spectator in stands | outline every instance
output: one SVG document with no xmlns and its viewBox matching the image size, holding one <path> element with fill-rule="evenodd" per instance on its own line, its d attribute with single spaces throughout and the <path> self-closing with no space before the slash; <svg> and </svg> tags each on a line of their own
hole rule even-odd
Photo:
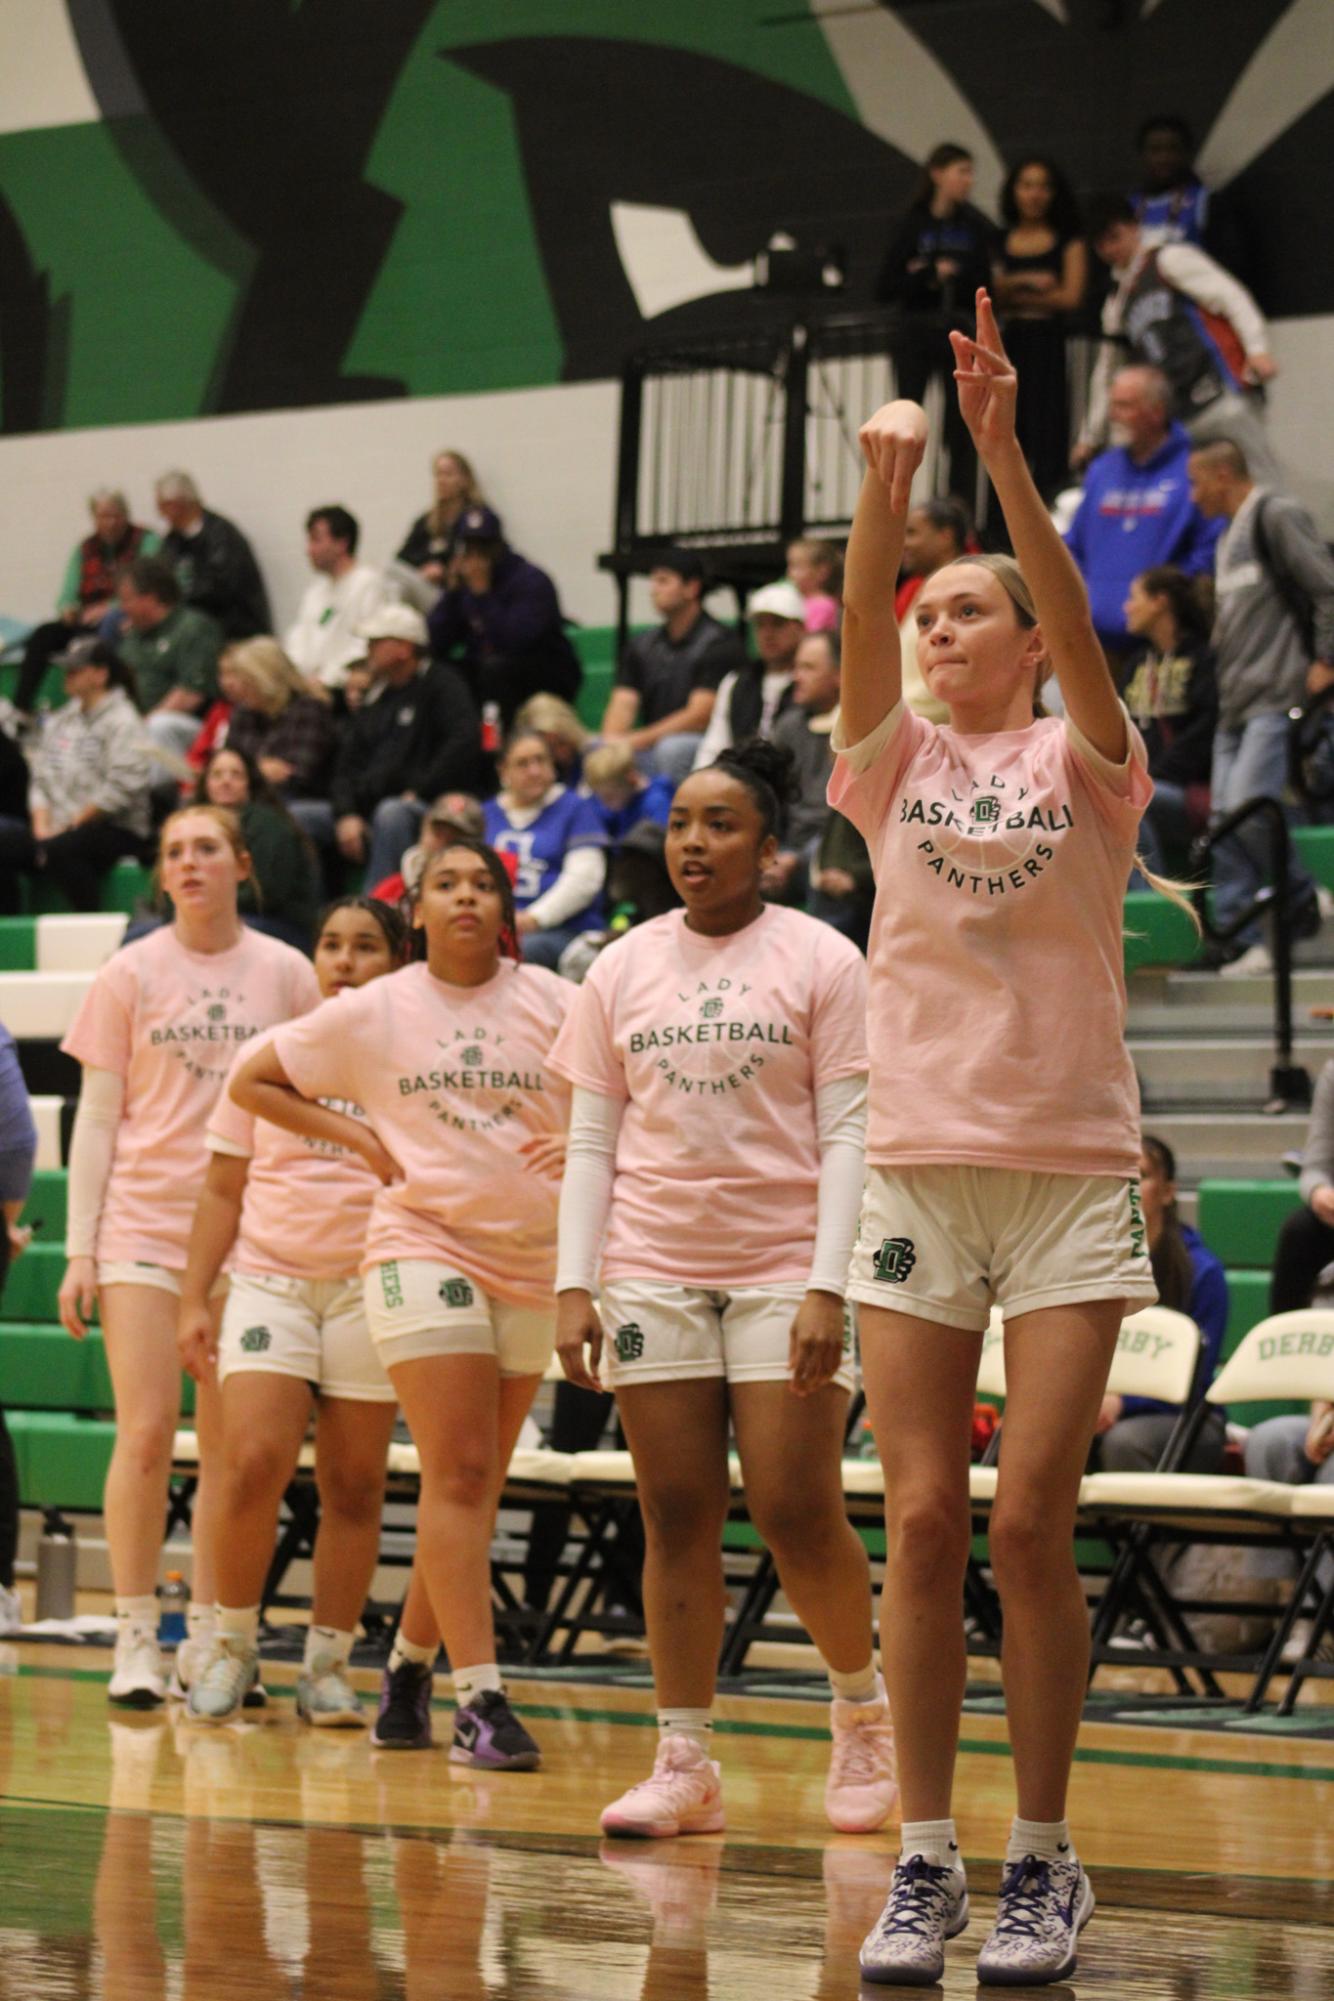
<svg viewBox="0 0 1334 2001">
<path fill-rule="evenodd" d="M 1075 197 L 1062 170 L 1047 157 L 1031 155 L 1020 160 L 1007 175 L 999 202 L 1005 229 L 998 260 L 998 300 L 1004 312 L 1003 329 L 1007 349 L 1018 370 L 1020 387 L 1016 431 L 1040 492 L 1049 501 L 1066 482 L 1069 454 L 1069 397 L 1066 363 L 1066 340 L 1071 318 L 1082 307 L 1088 284 L 1088 254 Z"/>
<path fill-rule="evenodd" d="M 1217 820 L 1256 796 L 1283 797 L 1288 778 L 1288 710 L 1334 678 L 1334 564 L 1308 512 L 1294 499 L 1256 484 L 1241 447 L 1222 440 L 1195 449 L 1188 464 L 1193 497 L 1204 516 L 1228 523 L 1216 549 L 1216 610 L 1213 632 L 1220 710 L 1211 773 L 1211 808 Z M 1268 834 L 1254 823 L 1213 852 L 1215 917 L 1221 928 L 1236 919 L 1268 875 Z M 1242 976 L 1271 969 L 1272 963 L 1256 922 L 1241 932 L 1224 969 Z M 1310 876 L 1293 861 L 1292 896 L 1298 935 L 1314 935 L 1320 921 L 1316 891 Z"/>
<path fill-rule="evenodd" d="M 1206 580 L 1166 565 L 1153 567 L 1133 580 L 1124 607 L 1128 635 L 1144 647 L 1124 691 L 1127 708 L 1144 739 L 1155 792 L 1139 828 L 1139 853 L 1152 873 L 1169 876 L 1180 872 L 1187 859 L 1190 843 L 1207 825 L 1210 778 L 1218 703 L 1214 658 L 1209 642 L 1211 598 Z"/>
<path fill-rule="evenodd" d="M 271 630 L 272 621 L 265 587 L 251 547 L 242 532 L 229 520 L 204 508 L 193 479 L 185 472 L 175 471 L 164 475 L 155 486 L 158 508 L 168 525 L 161 552 L 175 565 L 184 603 L 216 620 L 227 638 L 243 638 Z"/>
<path fill-rule="evenodd" d="M 1140 1186 L 1144 1224 L 1160 1303 L 1192 1318 L 1204 1338 L 1189 1402 L 1193 1408 L 1217 1372 L 1229 1313 L 1229 1296 L 1223 1266 L 1193 1227 L 1182 1222 L 1177 1208 L 1176 1159 L 1167 1142 L 1146 1133 L 1141 1141 Z M 1150 1471 L 1158 1466 L 1179 1416 L 1178 1408 L 1153 1399 L 1105 1394 L 1096 1426 L 1090 1466 L 1103 1471 Z M 1216 1474 L 1222 1470 L 1226 1443 L 1226 1411 L 1210 1406 L 1180 1471 Z"/>
<path fill-rule="evenodd" d="M 602 721 L 602 735 L 609 740 L 624 739 L 651 771 L 678 782 L 690 770 L 712 715 L 719 685 L 730 671 L 744 664 L 745 651 L 737 636 L 702 608 L 706 574 L 698 556 L 679 550 L 660 556 L 649 575 L 650 598 L 662 624 L 628 641 Z"/>
<path fill-rule="evenodd" d="M 164 555 L 137 558 L 120 577 L 119 594 L 126 627 L 118 649 L 133 674 L 136 695 L 150 738 L 162 748 L 184 758 L 196 736 L 204 712 L 217 693 L 217 665 L 224 638 L 216 621 L 204 612 L 182 602 L 176 570 Z"/>
<path fill-rule="evenodd" d="M 1171 414 L 1184 424 L 1195 444 L 1226 437 L 1241 445 L 1256 473 L 1270 483 L 1277 478 L 1277 466 L 1251 392 L 1277 375 L 1265 320 L 1250 292 L 1200 248 L 1186 243 L 1146 244 L 1129 202 L 1112 195 L 1090 206 L 1089 236 L 1096 254 L 1111 270 L 1113 282 L 1101 312 L 1105 343 L 1093 372 L 1087 417 L 1073 460 L 1082 467 L 1094 456 L 1109 421 L 1108 390 L 1114 350 L 1129 347 L 1133 360 L 1161 370 L 1172 388 Z"/>
<path fill-rule="evenodd" d="M 834 629 L 839 623 L 842 574 L 842 560 L 838 547 L 826 540 L 800 538 L 789 545 L 787 551 L 787 577 L 801 593 L 805 607 L 805 626 L 808 633 Z"/>
<path fill-rule="evenodd" d="M 1081 500 L 1065 538 L 1088 587 L 1094 626 L 1115 670 L 1131 648 L 1124 610 L 1132 579 L 1148 568 L 1171 564 L 1191 574 L 1210 571 L 1220 530 L 1200 512 L 1192 496 L 1188 468 L 1191 445 L 1185 428 L 1171 416 L 1172 390 L 1163 372 L 1138 364 L 1118 371 L 1111 382 L 1109 400 L 1112 443 L 1089 467 Z"/>
<path fill-rule="evenodd" d="M 397 904 L 415 892 L 427 860 L 457 836 L 476 841 L 484 840 L 484 814 L 480 801 L 468 793 L 449 792 L 434 801 L 423 818 L 418 842 L 404 853 L 399 871 L 375 884 L 368 892 L 375 900 Z"/>
<path fill-rule="evenodd" d="M 1205 244 L 1209 199 L 1207 188 L 1194 169 L 1195 142 L 1191 128 L 1181 116 L 1166 114 L 1149 117 L 1140 125 L 1137 141 L 1142 183 L 1132 202 L 1132 211 L 1145 245 L 1151 249 L 1165 243 L 1183 242 L 1201 247 Z"/>
<path fill-rule="evenodd" d="M 30 773 L 28 763 L 16 740 L 5 727 L 0 726 L 0 861 L 6 860 L 5 839 L 11 837 L 27 839 L 30 835 L 29 806 Z M 0 916 L 18 915 L 21 911 L 20 883 L 16 866 L 8 865 L 0 868 Z"/>
<path fill-rule="evenodd" d="M 499 768 L 501 790 L 484 808 L 487 841 L 501 856 L 514 855 L 517 861 L 514 892 L 520 948 L 525 959 L 555 969 L 564 948 L 581 932 L 598 927 L 602 918 L 601 893 L 605 879 L 607 838 L 597 804 L 558 783 L 548 746 L 539 734 L 531 732 L 508 739 Z"/>
<path fill-rule="evenodd" d="M 805 605 L 800 593 L 787 579 L 761 587 L 752 594 L 746 610 L 758 657 L 727 673 L 720 685 L 709 724 L 696 753 L 694 767 L 697 771 L 711 765 L 722 752 L 755 736 L 770 738 L 779 715 L 791 704 L 796 653 L 805 633 Z"/>
<path fill-rule="evenodd" d="M 37 1148 L 37 1135 L 16 1046 L 9 1032 L 0 1024 L 0 1302 L 11 1262 L 23 1252 L 31 1236 L 20 1221 L 31 1183 Z M 20 1494 L 17 1464 L 13 1444 L 0 1406 L 0 1640 L 16 1635 L 22 1628 L 22 1608 L 14 1583 L 19 1528 Z"/>
<path fill-rule="evenodd" d="M 449 575 L 457 525 L 464 511 L 486 505 L 470 461 L 455 448 L 441 450 L 432 461 L 434 499 L 431 507 L 413 522 L 397 555 L 397 561 L 418 571 L 428 584 L 442 591 L 451 580 Z"/>
<path fill-rule="evenodd" d="M 775 722 L 771 740 L 792 758 L 792 796 L 784 811 L 778 851 L 761 879 L 765 899 L 805 905 L 809 877 L 831 811 L 825 794 L 834 763 L 830 740 L 839 704 L 841 651 L 838 633 L 833 630 L 807 634 L 798 646 L 794 663 L 793 702 Z"/>
<path fill-rule="evenodd" d="M 0 821 L 0 865 L 46 875 L 76 911 L 98 910 L 103 876 L 119 857 L 141 855 L 150 830 L 151 757 L 144 724 L 133 703 L 131 677 L 122 659 L 104 642 L 87 635 L 74 641 L 62 659 L 68 700 L 46 723 L 33 753 L 28 822 Z"/>
<path fill-rule="evenodd" d="M 476 709 L 464 679 L 455 667 L 427 661 L 427 626 L 420 613 L 406 605 L 384 604 L 364 628 L 371 674 L 380 691 L 351 714 L 345 724 L 334 767 L 329 801 L 294 800 L 294 818 L 320 847 L 335 843 L 347 862 L 367 864 L 366 880 L 373 884 L 398 871 L 404 850 L 416 840 L 427 801 L 448 789 L 472 789 L 479 780 L 480 728 Z"/>
<path fill-rule="evenodd" d="M 88 499 L 94 530 L 73 549 L 60 590 L 55 620 L 38 625 L 27 636 L 13 703 L 24 716 L 32 712 L 44 673 L 55 655 L 67 646 L 73 632 L 95 634 L 108 613 L 116 609 L 118 571 L 137 556 L 151 554 L 158 548 L 158 538 L 149 530 L 131 522 L 127 499 L 119 490 L 101 488 Z"/>
<path fill-rule="evenodd" d="M 200 781 L 195 802 L 229 808 L 237 816 L 252 863 L 252 875 L 239 886 L 237 908 L 246 924 L 309 954 L 322 896 L 318 866 L 311 844 L 250 758 L 230 743 L 212 753 Z"/>
<path fill-rule="evenodd" d="M 999 245 L 996 227 L 969 202 L 974 180 L 974 159 L 965 147 L 948 142 L 937 145 L 927 157 L 921 183 L 889 246 L 875 287 L 876 300 L 902 308 L 903 324 L 892 343 L 898 397 L 920 402 L 932 377 L 941 377 L 946 386 L 944 428 L 952 489 L 972 497 L 976 484 L 976 454 L 958 417 L 952 390 L 955 361 L 947 339 L 951 327 L 973 333 L 976 290 L 993 282 Z"/>
<path fill-rule="evenodd" d="M 382 571 L 356 558 L 360 529 L 356 518 L 339 504 L 312 509 L 306 520 L 307 557 L 316 575 L 303 594 L 295 621 L 286 635 L 285 646 L 289 658 L 304 676 L 312 693 L 339 689 L 350 663 L 365 656 L 361 630 L 389 595 Z"/>
<path fill-rule="evenodd" d="M 253 760 L 268 785 L 283 799 L 322 798 L 336 740 L 334 713 L 328 695 L 310 693 L 306 682 L 275 638 L 260 636 L 228 647 L 220 665 L 220 680 L 232 706 L 225 741 Z M 358 641 L 364 654 L 365 640 Z"/>
<path fill-rule="evenodd" d="M 665 827 L 676 782 L 661 774 L 651 779 L 645 777 L 627 741 L 619 740 L 595 746 L 584 758 L 583 780 L 598 810 L 609 841 L 615 847 L 634 826 L 646 819 Z"/>
<path fill-rule="evenodd" d="M 513 734 L 536 732 L 546 742 L 559 782 L 576 788 L 581 782 L 584 750 L 592 739 L 592 734 L 571 704 L 554 695 L 539 693 L 525 702 L 514 718 Z"/>
<path fill-rule="evenodd" d="M 942 724 L 949 722 L 949 708 L 930 693 L 917 661 L 917 633 L 911 606 L 927 577 L 948 562 L 955 561 L 975 545 L 968 513 L 962 502 L 952 497 L 937 497 L 911 507 L 905 522 L 901 578 L 896 591 L 895 608 L 902 643 L 903 699 L 910 710 L 930 721 Z"/>
<path fill-rule="evenodd" d="M 455 527 L 456 553 L 453 566 L 456 578 L 429 616 L 430 641 L 436 656 L 447 657 L 459 650 L 460 665 L 483 712 L 494 703 L 506 730 L 523 702 L 538 692 L 554 693 L 572 702 L 580 686 L 583 671 L 566 632 L 556 588 L 550 576 L 508 546 L 499 517 L 484 505 L 464 510 Z"/>
</svg>

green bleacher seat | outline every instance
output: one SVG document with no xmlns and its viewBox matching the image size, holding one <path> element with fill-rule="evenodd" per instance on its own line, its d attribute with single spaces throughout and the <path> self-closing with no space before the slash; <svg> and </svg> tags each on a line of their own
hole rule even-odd
<svg viewBox="0 0 1334 2001">
<path fill-rule="evenodd" d="M 114 1405 L 101 1330 L 93 1329 L 83 1341 L 75 1341 L 61 1326 L 8 1321 L 0 1324 L 0 1404 L 9 1412 L 27 1409 L 59 1410 L 71 1414 L 109 1413 Z"/>
<path fill-rule="evenodd" d="M 6 1319 L 45 1324 L 57 1323 L 58 1318 L 56 1300 L 66 1261 L 63 1243 L 35 1241 L 11 1266 L 5 1286 L 4 1305 Z"/>
<path fill-rule="evenodd" d="M 9 1411 L 6 1419 L 16 1453 L 21 1502 L 28 1507 L 50 1507 L 100 1511 L 107 1469 L 114 1444 L 115 1425 L 109 1420 L 45 1411 Z"/>
<path fill-rule="evenodd" d="M 1199 1187 L 1198 1228 L 1208 1246 L 1230 1267 L 1261 1268 L 1267 1272 L 1272 1264 L 1279 1231 L 1286 1218 L 1302 1204 L 1297 1181 L 1233 1180 L 1204 1180 Z"/>
<path fill-rule="evenodd" d="M 1128 893 L 1124 901 L 1124 961 L 1126 974 L 1147 966 L 1179 967 L 1192 963 L 1199 954 L 1201 943 L 1189 916 L 1174 903 L 1153 892 Z"/>
<path fill-rule="evenodd" d="M 39 1222 L 41 1226 L 37 1241 L 46 1245 L 63 1244 L 67 1217 L 67 1169 L 42 1169 L 34 1174 L 30 1191 L 25 1207 L 23 1220 L 28 1223 Z"/>
<path fill-rule="evenodd" d="M 1293 830 L 1293 838 L 1300 858 L 1317 882 L 1326 887 L 1334 888 L 1334 826 L 1299 827 Z"/>
<path fill-rule="evenodd" d="M 36 968 L 36 921 L 32 916 L 0 918 L 0 971 L 28 971 Z"/>
<path fill-rule="evenodd" d="M 121 912 L 127 915 L 133 914 L 141 904 L 151 906 L 153 895 L 152 870 L 137 862 L 126 858 L 114 864 L 104 877 L 100 908 L 105 912 Z M 44 879 L 26 876 L 22 879 L 21 892 L 26 910 L 33 915 L 68 911 L 69 905 L 51 883 Z"/>
</svg>

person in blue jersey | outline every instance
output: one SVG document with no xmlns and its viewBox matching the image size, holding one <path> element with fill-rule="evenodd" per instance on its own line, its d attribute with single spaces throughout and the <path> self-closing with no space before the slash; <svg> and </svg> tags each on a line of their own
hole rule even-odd
<svg viewBox="0 0 1334 2001">
<path fill-rule="evenodd" d="M 607 833 L 597 803 L 558 783 L 546 740 L 534 732 L 522 732 L 508 739 L 499 766 L 501 790 L 485 807 L 485 839 L 501 854 L 516 857 L 514 891 L 520 947 L 525 960 L 555 969 L 565 947 L 583 932 L 602 923 L 602 893 L 606 872 Z"/>
<path fill-rule="evenodd" d="M 1168 114 L 1144 119 L 1138 131 L 1137 146 L 1141 170 L 1141 185 L 1131 201 L 1146 243 L 1186 242 L 1206 248 L 1206 233 L 1209 223 L 1209 191 L 1194 168 L 1195 142 L 1189 125 L 1179 116 Z"/>
</svg>

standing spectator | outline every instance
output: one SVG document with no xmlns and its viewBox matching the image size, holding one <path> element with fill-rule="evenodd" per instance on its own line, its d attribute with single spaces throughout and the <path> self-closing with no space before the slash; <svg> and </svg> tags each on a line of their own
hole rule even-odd
<svg viewBox="0 0 1334 2001">
<path fill-rule="evenodd" d="M 0 821 L 0 862 L 48 876 L 76 911 L 97 911 L 104 874 L 119 857 L 141 854 L 150 831 L 151 760 L 144 725 L 132 701 L 130 676 L 120 657 L 102 641 L 86 636 L 73 642 L 63 662 L 68 701 L 47 721 L 33 755 L 29 798 L 30 826 Z"/>
<path fill-rule="evenodd" d="M 37 1136 L 16 1047 L 8 1031 L 0 1024 L 0 1302 L 11 1261 L 25 1249 L 31 1233 L 21 1227 L 20 1220 L 31 1182 L 37 1147 Z M 12 1637 L 22 1629 L 22 1610 L 15 1584 L 15 1562 L 18 1541 L 20 1494 L 17 1464 L 13 1444 L 0 1406 L 0 1638 Z"/>
<path fill-rule="evenodd" d="M 134 678 L 134 686 L 150 739 L 162 748 L 183 758 L 193 743 L 205 710 L 217 695 L 217 665 L 224 638 L 216 621 L 204 612 L 182 603 L 177 573 L 164 555 L 137 558 L 120 577 L 119 593 L 126 626 L 119 649 Z"/>
<path fill-rule="evenodd" d="M 307 557 L 316 575 L 303 595 L 295 621 L 285 637 L 286 653 L 304 676 L 312 693 L 339 689 L 349 664 L 365 656 L 361 629 L 389 595 L 382 571 L 355 558 L 361 530 L 355 517 L 339 504 L 312 509 L 306 520 Z"/>
<path fill-rule="evenodd" d="M 660 556 L 649 575 L 650 598 L 663 623 L 632 638 L 625 649 L 602 722 L 602 735 L 610 740 L 624 739 L 651 772 L 679 781 L 690 769 L 711 718 L 719 686 L 727 674 L 744 663 L 745 651 L 736 635 L 702 608 L 705 574 L 701 560 L 691 552 L 674 551 Z"/>
<path fill-rule="evenodd" d="M 1102 308 L 1103 347 L 1091 382 L 1088 414 L 1074 458 L 1085 465 L 1093 455 L 1106 427 L 1113 348 L 1129 347 L 1133 359 L 1160 370 L 1172 388 L 1172 410 L 1197 444 L 1228 437 L 1241 445 L 1253 470 L 1270 483 L 1278 477 L 1277 466 L 1251 392 L 1277 375 L 1265 321 L 1250 291 L 1202 250 L 1187 242 L 1148 246 L 1129 202 L 1112 195 L 1091 206 L 1089 237 L 1097 256 L 1109 266 L 1114 281 Z"/>
<path fill-rule="evenodd" d="M 601 893 L 605 879 L 607 838 L 597 805 L 558 783 L 548 747 L 541 735 L 531 732 L 508 739 L 500 765 L 501 791 L 484 807 L 486 839 L 503 859 L 512 854 L 517 860 L 514 888 L 519 944 L 525 960 L 556 970 L 562 951 L 576 936 L 601 924 Z"/>
<path fill-rule="evenodd" d="M 155 490 L 159 511 L 168 525 L 161 552 L 174 564 L 185 604 L 211 616 L 228 638 L 242 638 L 271 630 L 272 621 L 266 591 L 251 546 L 239 528 L 224 517 L 204 508 L 192 477 L 175 470 L 159 478 Z"/>
<path fill-rule="evenodd" d="M 334 714 L 327 694 L 314 695 L 275 638 L 261 636 L 230 646 L 220 662 L 220 679 L 232 705 L 226 733 L 226 742 L 252 759 L 273 791 L 286 799 L 321 798 L 336 741 Z"/>
<path fill-rule="evenodd" d="M 486 505 L 470 461 L 455 448 L 441 450 L 432 461 L 434 504 L 413 522 L 395 560 L 418 571 L 427 583 L 440 591 L 447 586 L 457 524 L 465 510 Z"/>
<path fill-rule="evenodd" d="M 131 522 L 127 500 L 120 490 L 102 488 L 92 494 L 88 502 L 94 530 L 77 545 L 70 556 L 58 598 L 56 620 L 38 625 L 28 634 L 14 698 L 15 707 L 24 715 L 31 713 L 44 674 L 53 657 L 69 643 L 73 631 L 94 635 L 108 613 L 116 608 L 116 579 L 120 569 L 139 555 L 154 553 L 159 539 L 149 530 Z"/>
<path fill-rule="evenodd" d="M 1218 820 L 1255 796 L 1283 797 L 1288 777 L 1289 709 L 1334 680 L 1334 563 L 1305 509 L 1295 500 L 1257 485 L 1239 445 L 1220 440 L 1193 451 L 1188 465 L 1193 496 L 1203 515 L 1228 522 L 1217 548 L 1215 625 L 1213 631 L 1219 695 L 1219 729 L 1214 740 L 1210 807 Z M 1221 928 L 1234 921 L 1268 876 L 1268 833 L 1254 822 L 1213 852 L 1215 918 Z M 1218 949 L 1226 971 L 1242 975 L 1271 970 L 1272 962 L 1257 921 L 1242 931 L 1235 945 Z M 1291 866 L 1292 899 L 1298 936 L 1314 935 L 1320 920 L 1315 884 L 1293 859 Z"/>
<path fill-rule="evenodd" d="M 978 463 L 966 429 L 959 421 L 952 389 L 955 362 L 947 339 L 951 328 L 973 332 L 973 303 L 978 288 L 992 284 L 998 248 L 995 226 L 969 202 L 974 180 L 974 159 L 965 147 L 948 142 L 936 145 L 925 161 L 922 181 L 889 246 L 876 284 L 875 299 L 902 308 L 903 325 L 891 343 L 899 397 L 921 402 L 931 378 L 939 377 L 946 387 L 944 430 L 952 489 L 974 498 Z"/>
<path fill-rule="evenodd" d="M 721 682 L 709 724 L 695 755 L 695 770 L 711 765 L 722 752 L 756 735 L 769 739 L 779 715 L 790 705 L 796 653 L 805 633 L 805 604 L 797 588 L 786 579 L 764 586 L 752 594 L 746 610 L 758 657 L 729 672 Z"/>
<path fill-rule="evenodd" d="M 998 259 L 998 297 L 1005 314 L 1004 327 L 1007 348 L 1019 372 L 1018 435 L 1042 496 L 1049 501 L 1066 481 L 1069 452 L 1069 394 L 1066 363 L 1066 339 L 1070 318 L 1083 304 L 1088 282 L 1088 257 L 1074 195 L 1063 173 L 1052 160 L 1034 154 L 1019 161 L 1008 175 L 999 200 L 1005 231 Z"/>
<path fill-rule="evenodd" d="M 460 664 L 482 711 L 495 704 L 506 729 L 523 702 L 536 692 L 551 692 L 573 702 L 582 681 L 582 668 L 567 635 L 555 584 L 544 571 L 508 547 L 499 517 L 488 507 L 476 506 L 465 510 L 455 526 L 457 583 L 449 587 L 429 617 L 430 641 L 436 655 L 447 657 L 460 647 Z"/>
<path fill-rule="evenodd" d="M 1149 117 L 1140 126 L 1137 141 L 1142 183 L 1132 202 L 1133 215 L 1141 230 L 1143 242 L 1151 248 L 1170 242 L 1183 242 L 1204 248 L 1209 206 L 1209 191 L 1194 169 L 1195 140 L 1186 120 L 1171 113 Z"/>
<path fill-rule="evenodd" d="M 1127 654 L 1129 643 L 1124 609 L 1132 579 L 1147 568 L 1171 564 L 1190 574 L 1210 571 L 1220 531 L 1201 514 L 1192 498 L 1188 467 L 1191 445 L 1185 428 L 1171 417 L 1171 386 L 1157 369 L 1137 365 L 1119 370 L 1112 380 L 1109 402 L 1113 442 L 1088 469 L 1083 495 L 1065 538 L 1087 586 L 1095 628 L 1113 666 Z"/>
<path fill-rule="evenodd" d="M 1141 822 L 1138 853 L 1151 874 L 1171 876 L 1181 868 L 1191 841 L 1207 825 L 1211 766 L 1218 710 L 1215 664 L 1209 641 L 1210 613 L 1203 580 L 1171 566 L 1154 566 L 1132 581 L 1124 610 L 1129 636 L 1144 643 L 1144 653 L 1135 664 L 1124 697 L 1129 714 L 1143 736 L 1154 793 Z"/>
<path fill-rule="evenodd" d="M 802 537 L 792 542 L 787 548 L 787 577 L 801 593 L 805 606 L 805 627 L 808 632 L 826 631 L 837 627 L 840 615 L 842 560 L 838 548 L 829 541 Z"/>
<path fill-rule="evenodd" d="M 229 743 L 212 753 L 199 782 L 195 803 L 228 808 L 236 815 L 252 862 L 251 875 L 239 886 L 237 908 L 245 923 L 309 955 L 320 904 L 319 870 L 311 844 L 247 756 Z"/>
<path fill-rule="evenodd" d="M 912 614 L 913 604 L 926 579 L 945 564 L 959 559 L 974 544 L 967 509 L 954 497 L 933 498 L 910 508 L 904 527 L 901 577 L 896 590 L 895 607 L 903 650 L 903 701 L 916 714 L 939 725 L 949 722 L 949 708 L 930 693 L 917 661 L 916 621 Z"/>
</svg>

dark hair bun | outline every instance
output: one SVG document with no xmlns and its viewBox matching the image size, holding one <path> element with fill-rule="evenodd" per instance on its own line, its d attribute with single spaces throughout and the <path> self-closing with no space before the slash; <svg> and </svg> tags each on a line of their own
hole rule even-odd
<svg viewBox="0 0 1334 2001">
<path fill-rule="evenodd" d="M 780 807 L 792 803 L 798 795 L 795 760 L 788 748 L 755 736 L 721 753 L 716 761 L 719 766 L 756 778 L 769 787 Z"/>
</svg>

